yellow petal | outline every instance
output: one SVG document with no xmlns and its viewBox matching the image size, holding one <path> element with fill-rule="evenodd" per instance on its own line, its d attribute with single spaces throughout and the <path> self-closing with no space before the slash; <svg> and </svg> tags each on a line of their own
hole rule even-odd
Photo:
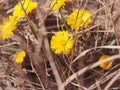
<svg viewBox="0 0 120 90">
<path fill-rule="evenodd" d="M 16 63 L 22 63 L 24 60 L 24 56 L 25 58 L 26 54 L 24 50 L 22 50 L 18 52 L 16 56 Z"/>
<path fill-rule="evenodd" d="M 10 17 L 5 18 L 0 26 L 0 39 L 4 39 L 2 40 L 9 38 L 11 36 L 13 36 L 13 32 L 17 27 L 18 20 L 13 16 L 8 16 Z"/>
<path fill-rule="evenodd" d="M 100 67 L 103 69 L 108 70 L 112 68 L 112 61 L 108 61 L 110 62 L 107 62 L 100 64 Z M 99 59 L 100 62 L 104 60 L 105 59 L 109 58 L 111 56 L 107 55 L 102 55 Z"/>
<path fill-rule="evenodd" d="M 78 31 L 80 27 L 84 27 L 85 28 L 90 27 L 88 26 L 92 23 L 91 14 L 89 11 L 85 10 L 81 10 L 83 9 L 79 10 L 76 10 L 69 15 L 67 19 L 67 24 L 70 25 L 71 28 L 76 30 L 77 31 Z"/>
<path fill-rule="evenodd" d="M 37 6 L 37 2 L 33 2 L 32 0 L 22 0 L 22 2 L 21 2 L 26 13 L 28 14 L 32 12 L 32 10 L 34 10 Z M 21 6 L 20 2 L 17 2 L 19 3 L 15 5 L 13 12 L 13 16 L 18 18 L 23 17 L 25 17 L 25 14 Z"/>
<path fill-rule="evenodd" d="M 50 3 L 50 7 L 53 11 L 58 10 L 62 7 L 64 7 L 66 2 L 70 1 L 68 0 L 52 0 L 51 5 Z"/>
<path fill-rule="evenodd" d="M 54 35 L 52 36 L 51 43 L 50 41 L 52 52 L 53 50 L 55 54 L 59 54 L 64 53 L 65 54 L 69 54 L 71 49 L 72 49 L 73 43 L 73 37 L 71 37 L 73 36 L 69 37 L 69 33 L 66 31 L 60 31 L 58 32 Z"/>
</svg>

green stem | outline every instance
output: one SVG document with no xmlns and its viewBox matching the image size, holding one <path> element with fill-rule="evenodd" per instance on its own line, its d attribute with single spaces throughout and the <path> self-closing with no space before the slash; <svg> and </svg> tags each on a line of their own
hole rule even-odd
<svg viewBox="0 0 120 90">
<path fill-rule="evenodd" d="M 8 50 L 15 51 L 19 51 L 17 50 L 19 49 L 10 47 L 4 46 L 6 47 L 1 47 L 7 49 Z"/>
<path fill-rule="evenodd" d="M 62 21 L 64 24 L 66 29 L 69 30 L 69 28 L 67 24 L 63 15 L 60 9 L 59 10 L 59 11 Z"/>
</svg>

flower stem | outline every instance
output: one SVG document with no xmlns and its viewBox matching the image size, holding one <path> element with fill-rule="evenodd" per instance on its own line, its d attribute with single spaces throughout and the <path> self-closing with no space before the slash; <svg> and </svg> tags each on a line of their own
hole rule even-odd
<svg viewBox="0 0 120 90">
<path fill-rule="evenodd" d="M 60 9 L 59 10 L 59 11 L 62 21 L 64 24 L 66 29 L 69 30 L 70 30 L 68 26 L 62 13 Z"/>
</svg>

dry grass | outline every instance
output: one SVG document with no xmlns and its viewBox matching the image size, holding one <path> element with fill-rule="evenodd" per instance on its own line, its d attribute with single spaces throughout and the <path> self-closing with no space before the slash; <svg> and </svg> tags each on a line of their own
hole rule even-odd
<svg viewBox="0 0 120 90">
<path fill-rule="evenodd" d="M 37 9 L 30 14 L 20 21 L 18 28 L 14 32 L 14 36 L 8 39 L 4 40 L 0 40 L 0 80 L 0 90 L 120 90 L 120 33 L 120 9 L 119 11 L 120 5 L 119 6 L 120 0 L 70 0 L 61 12 L 64 18 L 62 18 L 59 12 L 55 12 L 51 11 L 49 7 L 51 0 L 35 0 L 38 4 Z M 69 26 L 67 26 L 74 37 L 74 46 L 72 49 L 69 55 L 60 54 L 62 55 L 57 55 L 52 52 L 50 48 L 50 41 L 53 34 L 62 29 L 66 29 L 65 21 L 67 16 L 75 9 L 80 9 L 82 8 L 86 9 L 92 12 L 92 18 L 93 22 L 89 28 L 81 30 L 75 33 L 71 30 Z M 1 21 L 6 17 L 12 13 L 14 5 L 20 0 L 16 1 L 12 0 L 0 0 L 0 19 Z M 26 51 L 27 55 L 23 63 L 19 64 L 15 62 L 16 50 L 21 49 Z M 108 70 L 104 70 L 98 66 L 102 63 L 109 61 L 112 61 L 113 65 L 112 69 Z M 102 62 L 98 62 L 99 57 L 105 54 L 110 55 L 111 57 Z"/>
</svg>

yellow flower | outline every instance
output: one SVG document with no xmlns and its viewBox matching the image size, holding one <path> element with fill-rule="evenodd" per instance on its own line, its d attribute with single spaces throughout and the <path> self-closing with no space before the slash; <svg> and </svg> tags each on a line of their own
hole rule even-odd
<svg viewBox="0 0 120 90">
<path fill-rule="evenodd" d="M 65 5 L 65 2 L 68 2 L 70 0 L 52 0 L 51 5 L 50 3 L 50 7 L 53 11 L 58 10 L 62 7 L 66 6 Z"/>
<path fill-rule="evenodd" d="M 112 68 L 112 61 L 107 61 L 109 62 L 106 62 L 102 64 L 100 64 L 100 67 L 106 70 L 108 70 Z M 99 60 L 100 62 L 104 60 L 105 59 L 109 58 L 111 56 L 105 55 L 104 55 L 100 57 Z"/>
<path fill-rule="evenodd" d="M 83 26 L 85 28 L 90 27 L 88 26 L 92 23 L 91 14 L 89 11 L 85 10 L 76 10 L 68 16 L 67 20 L 67 24 L 70 25 L 71 28 L 76 30 L 76 31 L 80 30 L 78 29 Z"/>
<path fill-rule="evenodd" d="M 33 10 L 37 7 L 37 3 L 32 1 L 33 0 L 22 0 L 21 2 L 23 6 L 23 7 L 27 14 L 29 14 L 29 13 L 33 11 L 31 10 Z M 17 5 L 16 3 L 16 7 L 15 5 L 13 12 L 13 16 L 16 17 L 20 18 L 21 17 L 25 17 L 25 14 L 21 6 L 20 2 L 19 1 Z"/>
<path fill-rule="evenodd" d="M 69 54 L 71 49 L 72 49 L 73 43 L 73 38 L 71 35 L 70 37 L 67 31 L 61 31 L 57 32 L 53 37 L 52 35 L 51 44 L 51 48 L 53 52 L 54 50 L 55 54 L 59 54 L 64 53 L 65 54 Z"/>
<path fill-rule="evenodd" d="M 13 29 L 14 31 L 17 27 L 17 25 L 18 21 L 16 20 L 17 19 L 12 16 L 7 17 L 9 18 L 5 18 L 0 26 L 0 39 L 4 39 L 3 40 L 8 38 L 13 35 Z"/>
<path fill-rule="evenodd" d="M 24 50 L 22 50 L 18 52 L 16 56 L 16 63 L 22 63 L 24 60 L 24 56 L 25 58 L 26 54 Z"/>
</svg>

